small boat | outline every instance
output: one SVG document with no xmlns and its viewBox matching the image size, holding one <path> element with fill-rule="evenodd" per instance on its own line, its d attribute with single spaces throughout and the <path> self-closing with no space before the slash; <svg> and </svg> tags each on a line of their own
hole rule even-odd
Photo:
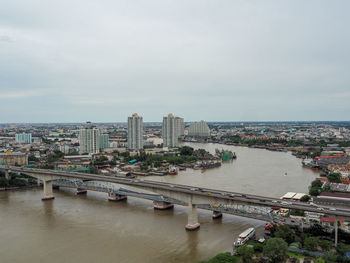
<svg viewBox="0 0 350 263">
<path fill-rule="evenodd" d="M 255 229 L 253 228 L 249 228 L 247 229 L 243 232 L 242 232 L 234 243 L 234 244 L 236 247 L 240 246 L 244 244 L 250 239 L 255 236 Z"/>
<path fill-rule="evenodd" d="M 169 170 L 168 174 L 171 175 L 177 175 L 178 173 L 178 168 L 174 166 L 173 166 L 169 168 Z"/>
</svg>

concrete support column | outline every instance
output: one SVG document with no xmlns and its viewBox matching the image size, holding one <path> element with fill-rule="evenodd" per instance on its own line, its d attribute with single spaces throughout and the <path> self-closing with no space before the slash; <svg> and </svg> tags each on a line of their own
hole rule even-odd
<svg viewBox="0 0 350 263">
<path fill-rule="evenodd" d="M 83 194 L 87 194 L 87 190 L 83 189 L 77 188 L 76 194 L 79 195 Z"/>
<path fill-rule="evenodd" d="M 198 229 L 200 227 L 200 223 L 198 221 L 197 205 L 193 204 L 189 204 L 188 207 L 188 223 L 185 227 L 186 230 L 190 230 L 189 231 Z"/>
<path fill-rule="evenodd" d="M 11 178 L 10 174 L 9 174 L 8 170 L 5 170 L 5 178 L 8 180 L 12 179 Z"/>
<path fill-rule="evenodd" d="M 220 211 L 213 211 L 212 219 L 213 217 L 213 219 L 217 219 L 222 218 L 223 215 L 222 214 Z"/>
<path fill-rule="evenodd" d="M 157 200 L 153 201 L 154 205 L 154 209 L 163 210 L 170 209 L 174 207 L 174 205 L 168 202 L 162 201 L 155 201 Z"/>
<path fill-rule="evenodd" d="M 335 248 L 337 246 L 338 242 L 338 221 L 336 216 L 335 219 L 335 224 L 334 222 L 335 226 L 334 224 L 335 234 Z"/>
<path fill-rule="evenodd" d="M 117 201 L 126 200 L 127 198 L 127 196 L 125 195 L 119 195 L 115 193 L 108 193 L 108 200 L 111 201 Z"/>
<path fill-rule="evenodd" d="M 54 199 L 53 192 L 53 190 L 52 181 L 44 181 L 43 179 L 43 183 L 44 197 L 43 195 L 42 200 L 47 200 Z"/>
</svg>

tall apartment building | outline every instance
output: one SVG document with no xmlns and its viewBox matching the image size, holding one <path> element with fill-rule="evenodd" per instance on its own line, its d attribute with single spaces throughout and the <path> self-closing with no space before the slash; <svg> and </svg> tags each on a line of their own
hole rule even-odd
<svg viewBox="0 0 350 263">
<path fill-rule="evenodd" d="M 92 126 L 90 122 L 87 122 L 87 126 L 81 129 L 80 128 L 79 137 L 80 149 L 80 153 L 99 153 L 100 149 L 100 132 L 98 128 L 93 126 Z"/>
<path fill-rule="evenodd" d="M 18 133 L 20 134 L 16 134 L 15 137 L 16 142 L 23 143 L 32 143 L 32 133 Z"/>
<path fill-rule="evenodd" d="M 136 113 L 135 113 L 130 117 L 128 117 L 128 149 L 133 150 L 138 150 L 143 149 L 143 118 Z"/>
<path fill-rule="evenodd" d="M 163 146 L 166 147 L 177 147 L 178 145 L 179 130 L 178 125 L 179 123 L 175 116 L 174 117 L 171 113 L 167 115 L 169 116 L 164 116 L 163 119 L 162 131 L 163 141 Z"/>
<path fill-rule="evenodd" d="M 183 136 L 184 136 L 184 119 L 180 117 L 175 117 L 176 125 L 178 131 L 177 133 L 178 137 Z"/>
<path fill-rule="evenodd" d="M 210 136 L 210 130 L 208 126 L 205 121 L 201 120 L 203 121 L 197 122 L 195 122 L 191 124 L 188 130 L 188 135 L 191 136 L 207 137 Z"/>
<path fill-rule="evenodd" d="M 99 138 L 100 139 L 100 143 L 99 144 L 100 150 L 105 150 L 103 149 L 109 148 L 109 135 L 107 134 L 101 134 Z"/>
</svg>

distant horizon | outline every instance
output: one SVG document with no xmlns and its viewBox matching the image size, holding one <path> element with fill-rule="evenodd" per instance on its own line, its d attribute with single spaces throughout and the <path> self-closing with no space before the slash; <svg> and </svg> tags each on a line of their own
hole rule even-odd
<svg viewBox="0 0 350 263">
<path fill-rule="evenodd" d="M 329 120 L 315 121 L 209 121 L 203 120 L 207 123 L 238 123 L 236 124 L 243 123 L 349 123 L 350 125 L 350 121 L 333 121 Z M 86 120 L 85 122 L 18 122 L 0 123 L 0 125 L 5 125 L 36 124 L 86 124 Z M 123 124 L 127 124 L 127 121 L 104 122 L 97 122 L 91 121 L 92 124 L 117 124 L 121 123 Z M 143 123 L 162 123 L 162 119 L 161 121 L 143 121 Z M 188 121 L 184 120 L 185 123 L 191 123 L 200 121 L 202 120 Z"/>
</svg>

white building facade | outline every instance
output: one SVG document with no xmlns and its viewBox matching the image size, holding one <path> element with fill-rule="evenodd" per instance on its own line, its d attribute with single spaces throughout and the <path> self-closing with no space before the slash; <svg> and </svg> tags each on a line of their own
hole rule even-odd
<svg viewBox="0 0 350 263">
<path fill-rule="evenodd" d="M 180 130 L 179 126 L 180 122 L 176 119 L 178 118 L 172 115 L 174 114 L 168 114 L 168 116 L 164 116 L 163 119 L 162 131 L 163 141 L 163 146 L 166 147 L 177 147 L 178 145 L 178 139 Z"/>
<path fill-rule="evenodd" d="M 139 150 L 143 149 L 143 118 L 136 113 L 135 113 L 130 117 L 128 117 L 128 149 L 131 150 Z"/>
<path fill-rule="evenodd" d="M 32 143 L 32 133 L 18 133 L 20 134 L 16 134 L 15 137 L 16 142 L 23 143 L 28 143 L 28 144 Z"/>
<path fill-rule="evenodd" d="M 79 133 L 79 137 L 80 149 L 79 151 L 81 154 L 86 153 L 99 153 L 100 151 L 100 133 L 99 129 L 88 124 L 87 127 L 80 129 Z"/>
<path fill-rule="evenodd" d="M 205 121 L 201 120 L 203 121 L 197 122 L 195 122 L 191 124 L 188 130 L 188 136 L 195 136 L 202 137 L 206 137 L 210 136 L 210 130 L 208 126 Z"/>
</svg>

